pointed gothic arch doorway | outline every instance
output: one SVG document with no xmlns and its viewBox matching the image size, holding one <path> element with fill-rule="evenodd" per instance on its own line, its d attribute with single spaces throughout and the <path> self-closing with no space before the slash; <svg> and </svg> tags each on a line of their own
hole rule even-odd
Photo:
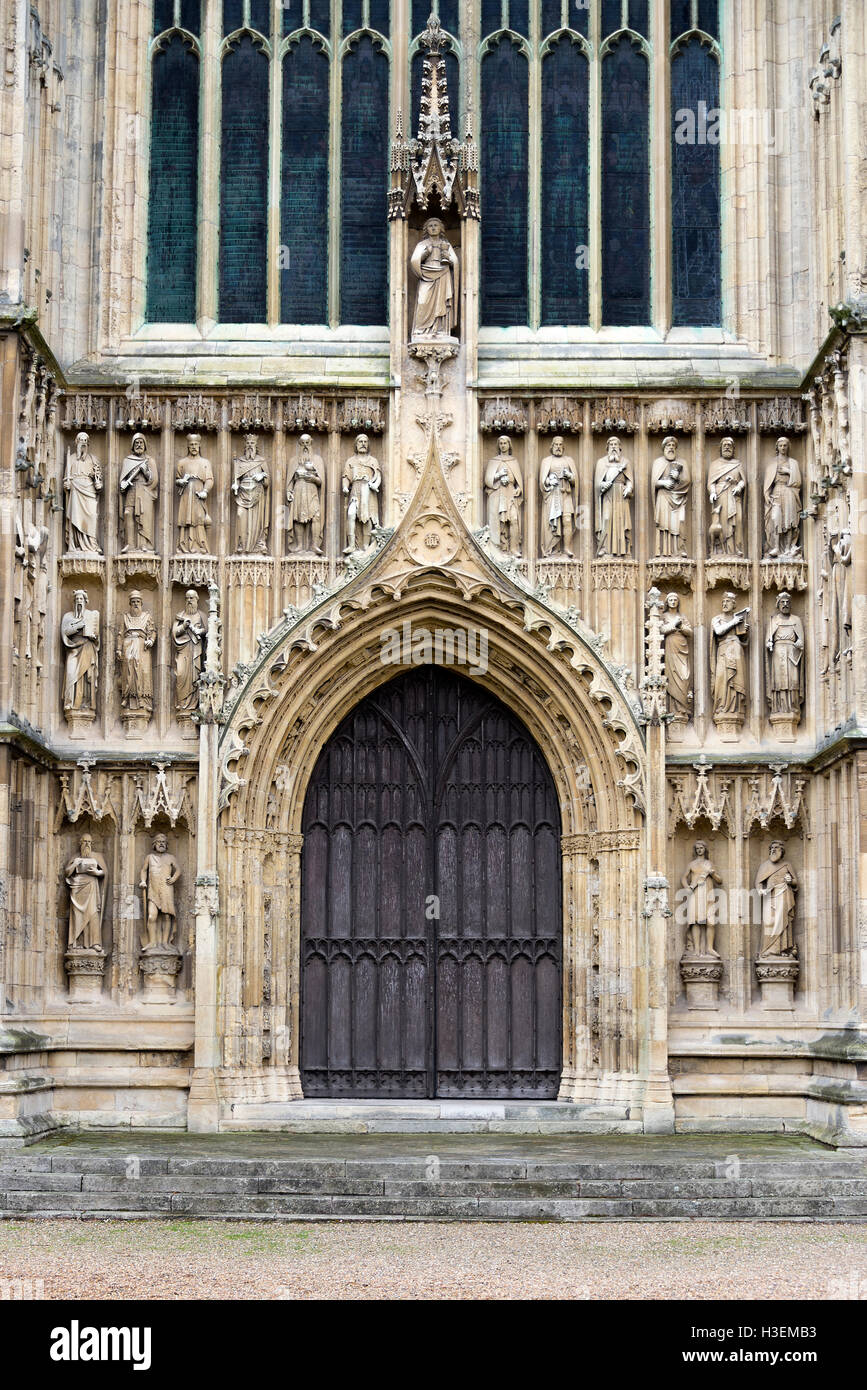
<svg viewBox="0 0 867 1390">
<path fill-rule="evenodd" d="M 471 1097 L 556 1098 L 559 1089 L 562 1049 L 562 897 L 559 808 L 554 783 L 540 750 L 522 722 L 489 691 L 446 668 L 428 666 L 405 672 L 367 696 L 343 721 L 320 753 L 304 800 L 301 878 L 301 1078 L 304 1095 L 338 1097 Z"/>
</svg>

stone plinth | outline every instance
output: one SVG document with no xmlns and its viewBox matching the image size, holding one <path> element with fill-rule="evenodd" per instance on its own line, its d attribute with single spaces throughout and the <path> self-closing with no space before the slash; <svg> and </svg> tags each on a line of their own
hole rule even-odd
<svg viewBox="0 0 867 1390">
<path fill-rule="evenodd" d="M 124 729 L 125 738 L 129 740 L 136 740 L 142 738 L 147 729 L 151 719 L 151 713 L 146 711 L 137 711 L 135 712 L 125 712 L 121 714 L 121 719 Z"/>
<path fill-rule="evenodd" d="M 688 1008 L 693 1009 L 717 1009 L 719 985 L 723 974 L 723 964 L 721 958 L 715 955 L 685 955 L 680 961 L 680 971 L 684 986 Z"/>
<path fill-rule="evenodd" d="M 721 742 L 734 742 L 739 739 L 743 726 L 744 720 L 742 716 L 715 715 L 713 721 Z"/>
<path fill-rule="evenodd" d="M 799 961 L 794 957 L 759 957 L 756 962 L 756 974 L 760 985 L 763 1005 L 766 1009 L 791 1010 L 794 1006 L 794 991 L 800 970 Z"/>
<path fill-rule="evenodd" d="M 106 960 L 105 952 L 101 949 L 71 949 L 65 953 L 65 966 L 69 979 L 69 1002 L 91 1003 L 101 1001 Z"/>
<path fill-rule="evenodd" d="M 769 721 L 776 738 L 781 741 L 791 742 L 796 739 L 800 715 L 777 713 L 769 715 Z"/>
<path fill-rule="evenodd" d="M 143 1003 L 160 1003 L 174 1000 L 176 989 L 176 978 L 181 968 L 182 960 L 180 952 L 175 947 L 148 947 L 141 952 L 140 967 L 143 978 Z"/>
</svg>

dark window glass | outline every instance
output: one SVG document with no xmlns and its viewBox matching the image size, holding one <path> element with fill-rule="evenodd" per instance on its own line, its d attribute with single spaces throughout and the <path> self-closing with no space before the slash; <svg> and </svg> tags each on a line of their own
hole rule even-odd
<svg viewBox="0 0 867 1390">
<path fill-rule="evenodd" d="M 698 18 L 699 22 L 699 28 L 714 38 L 719 38 L 719 7 L 718 0 L 699 0 Z"/>
<path fill-rule="evenodd" d="M 344 60 L 342 80 L 341 218 L 341 323 L 365 325 L 383 325 L 387 323 L 388 248 L 387 219 L 388 135 L 388 60 L 369 38 L 363 37 Z"/>
<path fill-rule="evenodd" d="M 498 31 L 501 27 L 502 6 L 499 0 L 482 0 L 482 36 Z"/>
<path fill-rule="evenodd" d="M 579 5 L 578 0 L 570 0 L 569 21 L 569 27 L 578 31 L 585 37 L 589 37 L 589 29 L 590 13 L 588 0 L 584 0 Z"/>
<path fill-rule="evenodd" d="M 243 26 L 243 5 L 242 0 L 223 0 L 223 32 L 224 36 L 234 32 Z"/>
<path fill-rule="evenodd" d="M 361 28 L 363 11 L 362 6 L 362 0 L 343 0 L 343 35 L 345 36 Z"/>
<path fill-rule="evenodd" d="M 588 212 L 589 111 L 588 90 L 588 63 L 579 48 L 568 37 L 560 40 L 542 62 L 542 288 L 541 325 L 587 324 L 588 320 L 588 285 L 587 248 L 589 241 Z"/>
<path fill-rule="evenodd" d="M 508 39 L 503 38 L 482 60 L 481 138 L 482 144 L 481 195 L 485 212 L 481 226 L 481 315 L 484 326 L 526 325 L 528 317 L 528 69 L 526 59 Z"/>
<path fill-rule="evenodd" d="M 510 28 L 525 37 L 529 36 L 529 7 L 528 0 L 510 0 L 509 14 Z"/>
<path fill-rule="evenodd" d="M 152 110 L 148 228 L 147 321 L 152 322 L 193 322 L 196 316 L 197 222 L 199 103 L 199 61 L 178 35 L 153 59 Z"/>
<path fill-rule="evenodd" d="M 543 0 L 542 7 L 542 35 L 547 36 L 561 28 L 561 8 L 560 0 Z"/>
<path fill-rule="evenodd" d="M 602 0 L 602 27 L 601 32 L 604 37 L 620 30 L 622 26 L 622 11 L 621 0 Z"/>
<path fill-rule="evenodd" d="M 691 28 L 691 7 L 690 0 L 670 0 L 671 36 L 672 40 Z"/>
<path fill-rule="evenodd" d="M 648 0 L 630 0 L 629 7 L 629 19 L 630 27 L 644 37 L 648 37 Z"/>
<path fill-rule="evenodd" d="M 460 73 L 458 60 L 454 52 L 446 51 L 444 55 L 445 61 L 450 114 L 453 135 L 458 139 L 460 132 Z M 413 57 L 411 75 L 411 128 L 408 133 L 413 136 L 417 135 L 419 127 L 424 50 L 419 50 Z"/>
<path fill-rule="evenodd" d="M 222 64 L 222 107 L 220 196 L 219 319 L 225 323 L 266 321 L 266 222 L 268 147 L 268 60 L 248 36 L 243 36 L 235 50 L 227 54 Z"/>
<path fill-rule="evenodd" d="M 154 24 L 153 33 L 156 35 L 173 26 L 174 5 L 172 0 L 155 0 L 154 11 Z"/>
<path fill-rule="evenodd" d="M 330 0 L 311 0 L 310 9 L 310 26 L 325 37 L 330 37 Z M 301 27 L 296 19 L 292 27 Z"/>
<path fill-rule="evenodd" d="M 602 93 L 602 323 L 619 326 L 648 324 L 650 316 L 650 235 L 648 127 L 649 113 L 648 71 L 646 61 L 625 36 L 603 60 Z"/>
<path fill-rule="evenodd" d="M 200 0 L 182 0 L 181 9 L 181 26 L 198 37 L 200 32 L 201 10 Z"/>
<path fill-rule="evenodd" d="M 287 53 L 283 62 L 283 113 L 281 191 L 281 258 L 280 263 L 281 321 L 293 323 L 327 323 L 329 64 L 323 50 L 307 37 Z"/>
<path fill-rule="evenodd" d="M 270 38 L 270 0 L 251 0 L 250 13 L 251 27 L 265 36 Z"/>
<path fill-rule="evenodd" d="M 426 27 L 427 21 L 431 11 L 431 5 L 430 0 L 413 0 L 412 7 L 412 36 L 414 37 L 423 32 Z"/>
<path fill-rule="evenodd" d="M 439 11 L 442 27 L 457 38 L 459 36 L 460 14 L 460 5 L 459 0 L 440 0 Z"/>
<path fill-rule="evenodd" d="M 717 62 L 698 40 L 689 41 L 673 59 L 671 67 L 671 100 L 673 119 L 672 168 L 672 235 L 673 323 L 677 326 L 713 326 L 721 323 L 721 262 L 719 145 L 701 141 L 702 128 L 696 124 L 699 103 L 705 103 L 708 111 L 719 107 L 719 72 Z M 681 112 L 696 116 L 690 123 Z"/>
<path fill-rule="evenodd" d="M 389 33 L 389 13 L 390 7 L 389 0 L 370 0 L 369 12 L 370 20 L 370 27 L 388 37 Z"/>
</svg>

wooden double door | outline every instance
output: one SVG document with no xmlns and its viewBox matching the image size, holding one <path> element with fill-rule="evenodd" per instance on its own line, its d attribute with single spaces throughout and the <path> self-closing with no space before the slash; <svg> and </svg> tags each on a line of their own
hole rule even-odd
<svg viewBox="0 0 867 1390">
<path fill-rule="evenodd" d="M 552 779 L 538 747 L 519 720 L 483 688 L 445 668 L 428 666 L 402 674 L 362 701 L 334 733 L 318 759 L 305 800 L 303 823 L 301 1072 L 304 1094 L 313 1097 L 556 1097 L 560 1078 L 562 918 L 559 809 Z"/>
</svg>

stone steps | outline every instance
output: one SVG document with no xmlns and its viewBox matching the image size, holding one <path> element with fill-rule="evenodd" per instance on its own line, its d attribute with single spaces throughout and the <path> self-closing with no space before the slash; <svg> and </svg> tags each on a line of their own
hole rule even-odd
<svg viewBox="0 0 867 1390">
<path fill-rule="evenodd" d="M 85 1139 L 30 1149 L 0 1160 L 0 1216 L 101 1218 L 186 1217 L 268 1220 L 655 1220 L 711 1219 L 867 1221 L 867 1163 L 863 1156 L 839 1157 L 826 1150 L 745 1159 L 732 1175 L 731 1163 L 686 1153 L 678 1162 L 676 1141 L 652 1159 L 610 1152 L 593 1157 L 592 1140 L 545 1142 L 541 1153 L 526 1144 L 523 1154 L 492 1156 L 484 1154 L 484 1141 L 476 1141 L 476 1153 L 437 1153 L 407 1152 L 408 1136 L 385 1151 L 353 1156 L 345 1138 L 332 1153 L 324 1135 L 315 1154 L 280 1157 L 183 1155 L 170 1143 L 151 1142 L 148 1152 L 136 1153 Z M 129 1135 L 127 1149 L 134 1150 L 135 1136 Z"/>
</svg>

